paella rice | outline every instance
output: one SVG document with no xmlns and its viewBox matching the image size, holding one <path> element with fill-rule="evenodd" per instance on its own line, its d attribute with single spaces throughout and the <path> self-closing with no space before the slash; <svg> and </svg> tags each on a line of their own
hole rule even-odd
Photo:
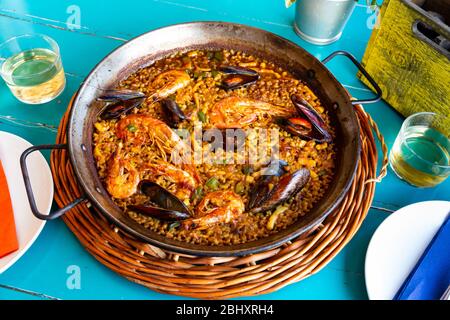
<svg viewBox="0 0 450 320">
<path fill-rule="evenodd" d="M 307 85 L 277 65 L 241 51 L 225 50 L 215 51 L 195 50 L 169 56 L 137 71 L 121 81 L 117 89 L 127 89 L 144 93 L 146 97 L 138 107 L 133 107 L 128 115 L 124 113 L 119 117 L 107 119 L 100 117 L 94 125 L 93 152 L 99 176 L 117 205 L 130 217 L 142 225 L 168 238 L 194 244 L 213 245 L 230 245 L 239 244 L 262 238 L 286 228 L 307 214 L 324 195 L 333 178 L 335 159 L 334 131 L 327 111 Z M 262 178 L 263 168 L 271 154 L 267 155 L 255 163 L 242 162 L 242 154 L 234 149 L 224 151 L 220 161 L 202 161 L 187 165 L 175 164 L 168 149 L 161 148 L 157 141 L 162 141 L 165 147 L 170 139 L 179 142 L 164 126 L 167 120 L 162 109 L 162 95 L 173 100 L 186 117 L 180 120 L 176 127 L 193 134 L 195 127 L 200 125 L 204 128 L 213 128 L 228 122 L 228 116 L 216 123 L 213 110 L 217 103 L 231 97 L 240 101 L 259 101 L 281 108 L 277 116 L 262 112 L 254 112 L 250 109 L 240 119 L 247 117 L 252 120 L 245 124 L 245 129 L 253 129 L 245 138 L 245 151 L 255 147 L 258 134 L 257 128 L 277 130 L 279 157 L 288 164 L 283 167 L 287 175 L 304 168 L 308 169 L 310 178 L 298 194 L 263 212 L 253 212 L 247 209 L 251 195 Z M 166 221 L 140 213 L 131 208 L 147 203 L 148 197 L 144 193 L 125 188 L 132 180 L 136 182 L 146 180 L 152 181 L 174 194 L 193 212 L 204 203 L 209 194 L 216 192 L 231 192 L 239 198 L 243 205 L 238 214 L 232 218 L 210 224 L 205 228 L 183 228 L 183 221 Z M 289 130 L 284 130 L 276 120 L 279 114 L 292 112 L 292 95 L 301 96 L 320 116 L 331 139 L 322 141 L 292 134 Z M 222 66 L 235 66 L 255 71 L 258 75 L 257 81 L 231 89 L 223 86 L 224 80 L 231 76 L 221 71 Z M 181 79 L 178 86 L 164 87 L 166 91 L 162 93 L 160 78 L 175 70 L 182 73 L 175 75 Z M 200 140 L 196 147 L 205 157 L 211 154 L 210 144 Z M 139 116 L 140 122 L 126 122 L 130 114 Z M 275 188 L 276 182 L 265 191 Z M 252 77 L 252 72 L 242 77 Z M 147 126 L 145 130 L 141 126 L 145 122 Z M 234 86 L 235 78 L 229 81 Z M 118 131 L 121 125 L 124 132 Z M 177 179 L 184 180 L 181 185 Z M 115 165 L 118 172 L 113 172 Z M 160 129 L 156 134 L 152 132 Z"/>
</svg>

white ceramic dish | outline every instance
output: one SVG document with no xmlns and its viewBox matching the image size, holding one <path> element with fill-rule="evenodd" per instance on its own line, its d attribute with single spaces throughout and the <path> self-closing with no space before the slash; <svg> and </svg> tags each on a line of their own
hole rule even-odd
<svg viewBox="0 0 450 320">
<path fill-rule="evenodd" d="M 21 155 L 24 150 L 32 146 L 29 142 L 15 135 L 5 132 L 0 131 L 0 157 L 5 173 L 9 188 L 14 214 L 19 245 L 18 250 L 0 259 L 0 273 L 4 272 L 18 260 L 30 247 L 43 229 L 45 222 L 34 217 L 31 211 L 27 197 L 21 172 L 19 160 Z M 48 214 L 52 205 L 53 197 L 53 182 L 50 169 L 46 160 L 40 152 L 34 152 L 27 160 L 31 180 L 38 208 L 43 213 Z"/>
<path fill-rule="evenodd" d="M 369 298 L 373 300 L 391 300 L 393 298 L 404 281 L 416 264 L 424 251 L 444 221 L 447 215 L 450 211 L 450 202 L 446 201 L 428 201 L 417 203 L 404 207 L 393 213 L 380 225 L 374 234 L 369 244 L 366 255 L 365 266 L 365 276 L 366 286 Z"/>
</svg>

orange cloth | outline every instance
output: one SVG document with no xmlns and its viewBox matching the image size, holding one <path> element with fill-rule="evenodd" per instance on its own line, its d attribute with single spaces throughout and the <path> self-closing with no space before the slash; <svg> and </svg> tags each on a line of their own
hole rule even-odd
<svg viewBox="0 0 450 320">
<path fill-rule="evenodd" d="M 14 213 L 12 207 L 7 181 L 5 176 L 1 162 L 0 163 L 0 258 L 4 256 L 17 250 L 18 248 L 18 243 L 14 218 Z"/>
</svg>

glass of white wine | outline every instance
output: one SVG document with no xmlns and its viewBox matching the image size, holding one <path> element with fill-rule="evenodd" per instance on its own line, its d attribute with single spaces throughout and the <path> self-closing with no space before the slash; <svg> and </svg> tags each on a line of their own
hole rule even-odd
<svg viewBox="0 0 450 320">
<path fill-rule="evenodd" d="M 417 187 L 432 187 L 444 181 L 450 174 L 450 145 L 448 121 L 448 116 L 444 116 L 431 112 L 421 112 L 409 116 L 404 122 L 391 150 L 389 159 L 391 168 L 400 178 Z"/>
<path fill-rule="evenodd" d="M 45 103 L 54 99 L 64 90 L 66 81 L 61 59 L 59 48 L 56 42 L 48 36 L 40 34 L 27 34 L 11 38 L 0 45 L 0 74 L 7 84 L 14 96 L 21 101 L 28 104 L 40 104 Z"/>
</svg>

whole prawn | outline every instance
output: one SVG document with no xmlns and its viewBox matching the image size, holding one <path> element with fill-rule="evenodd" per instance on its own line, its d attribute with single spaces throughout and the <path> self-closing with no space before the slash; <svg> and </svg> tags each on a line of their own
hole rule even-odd
<svg viewBox="0 0 450 320">
<path fill-rule="evenodd" d="M 181 163 L 182 169 L 188 171 L 194 178 L 198 182 L 202 182 L 195 166 L 191 164 L 192 160 L 190 156 L 191 152 L 190 146 L 185 143 L 167 124 L 162 121 L 147 115 L 139 114 L 133 114 L 125 117 L 118 122 L 116 128 L 116 135 L 122 140 L 135 146 L 141 146 L 145 144 L 155 145 L 159 152 L 160 156 L 168 162 L 177 163 Z"/>
<path fill-rule="evenodd" d="M 152 173 L 153 178 L 163 177 L 167 180 L 176 184 L 177 188 L 175 194 L 179 199 L 183 200 L 191 198 L 192 193 L 198 185 L 198 184 L 194 177 L 187 171 L 181 169 L 171 164 L 164 161 L 156 161 L 153 163 L 151 163 L 145 166 L 145 170 L 147 170 Z"/>
<path fill-rule="evenodd" d="M 278 106 L 262 101 L 234 96 L 230 96 L 215 103 L 209 113 L 209 121 L 212 126 L 220 129 L 233 128 L 241 128 L 256 121 L 259 115 L 266 115 L 284 117 L 291 115 L 295 113 L 295 109 Z"/>
<path fill-rule="evenodd" d="M 204 229 L 219 223 L 229 223 L 238 219 L 241 214 L 245 211 L 245 206 L 241 197 L 232 191 L 216 191 L 207 194 L 200 202 L 197 206 L 195 212 L 195 217 L 183 221 L 182 225 L 186 230 L 195 229 L 199 230 Z"/>
<path fill-rule="evenodd" d="M 123 144 L 140 147 L 145 144 L 155 145 L 162 159 L 152 162 L 141 168 L 143 172 L 150 171 L 157 176 L 164 175 L 179 186 L 178 195 L 184 198 L 188 198 L 197 185 L 201 180 L 196 168 L 190 161 L 189 146 L 169 127 L 163 122 L 150 116 L 139 114 L 133 114 L 125 117 L 118 121 L 116 125 L 116 134 L 118 138 L 122 140 L 108 164 L 109 169 L 106 181 L 107 190 L 113 197 L 123 199 L 132 195 L 137 191 L 137 187 L 140 181 L 140 175 L 138 170 L 131 164 L 131 160 L 126 158 L 126 150 Z M 181 168 L 174 166 L 171 162 L 181 161 Z"/>
<path fill-rule="evenodd" d="M 158 101 L 169 96 L 173 94 L 180 89 L 186 86 L 190 83 L 191 79 L 189 75 L 185 71 L 179 70 L 169 70 L 158 75 L 152 82 L 151 86 L 157 89 L 148 97 L 154 101 Z"/>
<path fill-rule="evenodd" d="M 139 173 L 133 165 L 132 165 L 130 160 L 125 158 L 122 152 L 123 146 L 120 142 L 117 150 L 114 153 L 110 159 L 108 164 L 110 169 L 106 178 L 106 187 L 111 196 L 115 198 L 122 199 L 127 198 L 132 195 L 137 191 L 137 187 L 140 181 Z"/>
</svg>

